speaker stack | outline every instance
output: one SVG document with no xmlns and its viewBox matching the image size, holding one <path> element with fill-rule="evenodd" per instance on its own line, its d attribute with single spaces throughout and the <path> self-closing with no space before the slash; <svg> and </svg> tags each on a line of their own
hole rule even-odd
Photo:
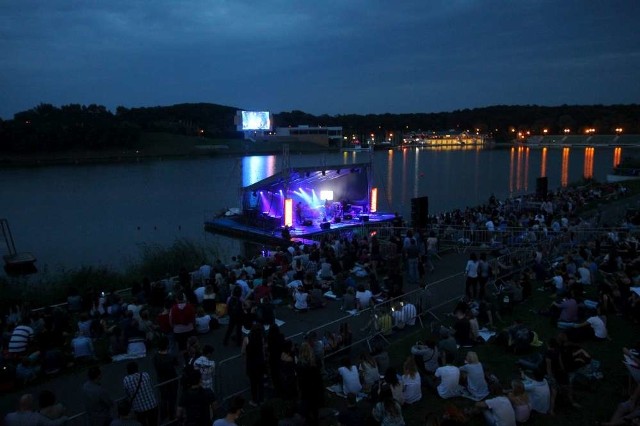
<svg viewBox="0 0 640 426">
<path fill-rule="evenodd" d="M 536 196 L 539 198 L 546 198 L 548 191 L 548 178 L 546 177 L 540 177 L 536 179 Z"/>
<path fill-rule="evenodd" d="M 428 217 L 429 213 L 428 204 L 428 196 L 423 196 L 425 197 L 411 198 L 411 218 L 412 226 L 417 229 L 423 229 L 427 227 L 428 223 Z"/>
</svg>

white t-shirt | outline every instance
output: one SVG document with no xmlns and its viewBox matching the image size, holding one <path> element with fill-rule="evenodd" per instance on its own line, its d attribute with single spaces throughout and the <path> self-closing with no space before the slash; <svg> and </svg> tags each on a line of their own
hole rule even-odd
<svg viewBox="0 0 640 426">
<path fill-rule="evenodd" d="M 406 404 L 411 404 L 418 401 L 422 399 L 421 386 L 421 380 L 420 375 L 417 373 L 412 377 L 406 374 L 402 376 L 403 394 L 403 399 Z"/>
<path fill-rule="evenodd" d="M 460 372 L 458 367 L 448 365 L 437 368 L 435 372 L 435 376 L 441 379 L 441 383 L 437 387 L 437 389 L 439 396 L 445 399 L 460 396 L 462 387 L 459 384 Z"/>
<path fill-rule="evenodd" d="M 343 381 L 342 385 L 344 394 L 353 393 L 357 395 L 362 389 L 362 386 L 359 379 L 359 374 L 358 370 L 356 366 L 351 366 L 349 369 L 343 366 L 338 369 L 339 376 L 340 375 Z"/>
<path fill-rule="evenodd" d="M 195 322 L 196 329 L 197 333 L 201 334 L 202 333 L 206 333 L 210 331 L 210 326 L 211 318 L 208 314 L 201 317 L 196 317 Z"/>
<path fill-rule="evenodd" d="M 359 301 L 359 305 L 361 309 L 364 309 L 369 307 L 372 296 L 372 294 L 370 290 L 366 290 L 363 292 L 357 291 L 355 296 L 358 301 Z"/>
<path fill-rule="evenodd" d="M 586 321 L 592 328 L 596 337 L 602 339 L 607 338 L 608 335 L 605 323 L 599 316 L 591 316 Z"/>
<path fill-rule="evenodd" d="M 580 276 L 579 281 L 580 284 L 585 285 L 590 285 L 591 283 L 591 274 L 590 270 L 586 267 L 584 266 L 580 266 L 577 271 Z"/>
<path fill-rule="evenodd" d="M 295 291 L 294 294 L 295 299 L 295 303 L 294 307 L 300 310 L 304 309 L 308 309 L 308 293 L 304 292 Z"/>
<path fill-rule="evenodd" d="M 470 364 L 466 364 L 460 367 L 459 370 L 467 374 L 467 388 L 474 400 L 479 400 L 483 399 L 489 395 L 489 391 L 487 383 L 484 376 L 483 368 L 481 363 L 472 363 Z"/>
<path fill-rule="evenodd" d="M 563 279 L 561 275 L 557 275 L 552 278 L 553 282 L 554 285 L 557 290 L 562 290 L 563 288 Z"/>
<path fill-rule="evenodd" d="M 547 381 L 544 378 L 542 381 L 526 380 L 524 383 L 525 390 L 528 396 L 533 410 L 546 415 L 550 408 L 550 389 Z"/>
<path fill-rule="evenodd" d="M 212 267 L 206 264 L 200 266 L 198 273 L 199 272 L 200 279 L 204 282 L 204 280 L 212 278 L 211 277 L 211 275 Z"/>
<path fill-rule="evenodd" d="M 495 426 L 516 426 L 515 412 L 511 403 L 506 396 L 499 396 L 494 398 L 488 399 L 485 402 L 491 411 L 492 416 Z"/>
<path fill-rule="evenodd" d="M 194 290 L 194 294 L 196 297 L 198 304 L 202 304 L 204 299 L 205 289 L 205 288 L 206 287 L 202 286 L 200 287 L 199 287 Z"/>
<path fill-rule="evenodd" d="M 465 270 L 467 278 L 468 277 L 473 278 L 477 278 L 478 276 L 478 261 L 468 260 Z"/>
</svg>

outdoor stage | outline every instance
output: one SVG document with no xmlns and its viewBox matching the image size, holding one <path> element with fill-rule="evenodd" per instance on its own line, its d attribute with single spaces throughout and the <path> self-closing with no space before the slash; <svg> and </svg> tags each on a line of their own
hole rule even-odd
<svg viewBox="0 0 640 426">
<path fill-rule="evenodd" d="M 346 234 L 356 232 L 366 233 L 368 228 L 378 227 L 394 220 L 394 214 L 377 212 L 377 189 L 371 185 L 371 162 L 346 164 L 313 166 L 287 168 L 280 172 L 243 188 L 242 193 L 242 208 L 230 209 L 225 215 L 205 222 L 205 231 L 269 245 L 283 245 L 289 237 L 298 240 L 318 240 L 320 236 L 327 234 Z M 285 224 L 290 224 L 287 228 L 289 235 L 286 235 Z"/>
<path fill-rule="evenodd" d="M 284 227 L 280 226 L 276 227 L 270 226 L 268 221 L 257 222 L 242 215 L 216 218 L 205 222 L 205 230 L 212 233 L 273 246 L 280 246 L 288 242 L 282 234 Z M 321 228 L 322 221 L 316 221 L 307 226 L 303 225 L 296 225 L 288 230 L 292 239 L 305 241 L 318 240 L 324 235 L 334 234 L 343 235 L 355 232 L 368 232 L 370 228 L 378 228 L 382 225 L 391 225 L 395 214 L 379 213 L 368 214 L 369 220 L 366 222 L 357 217 L 350 220 L 344 220 L 338 223 L 329 222 L 329 229 Z"/>
</svg>

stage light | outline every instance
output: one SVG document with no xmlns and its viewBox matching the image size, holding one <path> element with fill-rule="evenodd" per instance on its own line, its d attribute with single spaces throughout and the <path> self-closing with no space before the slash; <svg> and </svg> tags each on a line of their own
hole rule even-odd
<svg viewBox="0 0 640 426">
<path fill-rule="evenodd" d="M 321 190 L 320 193 L 320 200 L 324 201 L 327 200 L 332 201 L 334 198 L 334 194 L 332 190 Z"/>
<path fill-rule="evenodd" d="M 370 209 L 370 213 L 375 213 L 377 210 L 377 202 L 378 192 L 377 187 L 373 187 L 371 190 Z"/>
<path fill-rule="evenodd" d="M 287 198 L 286 200 L 285 198 L 284 211 L 284 221 L 285 221 L 284 225 L 287 226 L 291 227 L 293 224 L 293 200 L 289 198 Z"/>
</svg>

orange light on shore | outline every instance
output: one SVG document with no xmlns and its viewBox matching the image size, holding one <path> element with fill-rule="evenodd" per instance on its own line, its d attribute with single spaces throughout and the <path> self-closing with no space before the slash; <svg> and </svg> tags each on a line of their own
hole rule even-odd
<svg viewBox="0 0 640 426">
<path fill-rule="evenodd" d="M 378 192 L 377 187 L 373 187 L 371 190 L 370 209 L 370 213 L 375 213 L 377 210 L 377 202 Z"/>
<path fill-rule="evenodd" d="M 291 227 L 293 224 L 293 200 L 289 198 L 287 198 L 286 200 L 285 198 L 284 210 L 284 214 L 285 226 L 287 226 Z"/>
</svg>

